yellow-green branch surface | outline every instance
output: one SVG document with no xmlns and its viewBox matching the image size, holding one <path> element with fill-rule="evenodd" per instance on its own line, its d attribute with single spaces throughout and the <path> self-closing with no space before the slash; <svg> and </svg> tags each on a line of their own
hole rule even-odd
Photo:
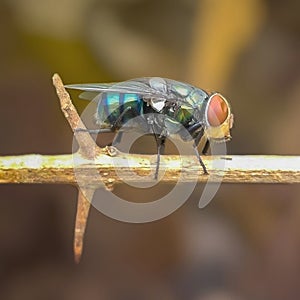
<svg viewBox="0 0 300 300">
<path fill-rule="evenodd" d="M 37 155 L 37 154 L 14 156 L 4 156 L 0 157 L 0 183 L 4 184 L 11 183 L 29 183 L 76 184 L 76 174 L 80 174 L 81 180 L 87 183 L 87 185 L 96 185 L 102 182 L 106 187 L 124 182 L 132 182 L 143 181 L 143 176 L 149 180 L 149 175 L 155 168 L 156 155 L 143 155 L 127 154 L 116 151 L 115 156 L 106 155 L 104 150 L 103 154 L 99 154 L 92 160 L 82 157 L 80 153 L 64 155 Z M 169 156 L 164 156 L 160 168 L 160 173 L 163 175 L 159 182 L 171 183 L 177 182 L 180 177 L 180 182 L 188 182 L 195 181 L 199 182 L 214 181 L 220 181 L 221 178 L 223 183 L 300 183 L 300 156 L 247 155 L 239 155 L 216 157 L 218 156 L 204 156 L 203 160 L 208 169 L 210 176 L 203 174 L 195 156 L 181 156 L 171 155 Z M 225 167 L 213 167 L 218 160 Z M 74 158 L 76 162 L 75 173 L 74 172 Z M 95 176 L 95 170 L 100 176 Z"/>
</svg>

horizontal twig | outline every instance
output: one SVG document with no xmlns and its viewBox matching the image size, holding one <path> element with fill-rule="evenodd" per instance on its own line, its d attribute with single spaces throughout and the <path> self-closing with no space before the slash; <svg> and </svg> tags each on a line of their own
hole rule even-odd
<svg viewBox="0 0 300 300">
<path fill-rule="evenodd" d="M 129 183 L 142 181 L 149 180 L 149 173 L 154 172 L 156 157 L 155 155 L 144 155 L 126 154 L 117 152 L 115 157 L 103 154 L 98 155 L 94 160 L 85 159 L 78 153 L 74 155 L 76 163 L 75 174 L 74 171 L 74 162 L 73 155 L 32 155 L 10 156 L 0 157 L 0 183 L 52 183 L 77 184 L 78 174 L 80 174 L 80 180 L 88 185 L 94 186 L 102 183 L 107 187 L 111 188 L 113 184 L 119 184 L 125 181 Z M 211 156 L 204 156 L 203 160 L 209 172 L 209 176 L 210 181 L 221 181 L 227 183 L 300 183 L 300 156 L 275 156 L 253 155 L 234 155 L 221 157 Z M 177 182 L 179 178 L 183 182 L 189 182 L 193 181 L 202 182 L 207 182 L 208 176 L 203 174 L 195 156 L 186 156 L 182 157 L 170 155 L 163 156 L 160 168 L 160 173 L 164 175 L 159 182 L 170 183 Z M 213 167 L 218 160 L 224 167 Z"/>
</svg>

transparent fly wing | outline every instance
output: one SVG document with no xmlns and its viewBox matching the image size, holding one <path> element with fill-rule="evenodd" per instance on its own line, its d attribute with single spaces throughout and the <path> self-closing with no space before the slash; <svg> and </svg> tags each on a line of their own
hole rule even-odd
<svg viewBox="0 0 300 300">
<path fill-rule="evenodd" d="M 81 84 L 73 84 L 63 85 L 66 87 L 64 88 L 73 89 L 85 91 L 98 92 L 98 93 L 101 92 L 108 90 L 108 89 L 118 83 L 85 83 Z"/>
<path fill-rule="evenodd" d="M 80 84 L 75 84 L 65 85 L 66 88 L 80 90 L 84 92 L 80 96 L 80 98 L 92 101 L 98 94 L 103 93 L 119 93 L 123 94 L 130 93 L 134 93 L 140 95 L 145 102 L 151 100 L 150 104 L 154 109 L 161 103 L 165 100 L 170 104 L 174 103 L 175 105 L 179 104 L 188 106 L 193 109 L 192 104 L 188 102 L 184 95 L 174 94 L 173 86 L 178 83 L 173 80 L 160 78 L 156 77 L 150 78 L 139 78 L 122 82 L 114 83 L 102 83 Z"/>
<path fill-rule="evenodd" d="M 91 92 L 87 91 L 82 93 L 79 96 L 80 99 L 92 101 L 100 94 L 96 92 Z"/>
<path fill-rule="evenodd" d="M 116 83 L 105 83 L 83 84 L 74 84 L 64 86 L 70 89 L 75 89 L 84 91 L 89 92 L 94 92 L 99 93 L 104 92 L 127 93 L 134 93 L 147 96 L 149 97 L 154 96 L 167 96 L 163 93 L 150 87 L 146 80 L 142 79 L 137 80 L 132 80 Z"/>
</svg>

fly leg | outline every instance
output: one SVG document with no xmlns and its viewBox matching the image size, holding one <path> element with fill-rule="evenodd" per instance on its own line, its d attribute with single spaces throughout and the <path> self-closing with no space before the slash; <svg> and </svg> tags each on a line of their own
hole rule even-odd
<svg viewBox="0 0 300 300">
<path fill-rule="evenodd" d="M 157 146 L 157 157 L 156 168 L 154 178 L 156 181 L 158 177 L 159 168 L 160 164 L 160 155 L 163 155 L 165 150 L 165 137 L 157 137 L 155 134 Z"/>
<path fill-rule="evenodd" d="M 208 172 L 205 165 L 202 160 L 200 155 L 196 144 L 194 143 L 193 147 L 196 155 L 201 166 L 203 170 L 204 174 L 208 175 Z"/>
<path fill-rule="evenodd" d="M 148 125 L 149 125 L 156 142 L 157 146 L 157 155 L 156 168 L 154 178 L 156 181 L 158 178 L 159 169 L 160 163 L 160 155 L 163 155 L 165 150 L 165 143 L 166 137 L 163 133 L 163 132 L 160 134 L 156 133 L 154 126 L 154 118 L 152 117 L 148 117 L 150 118 L 147 118 Z"/>
<path fill-rule="evenodd" d="M 123 133 L 124 132 L 120 131 L 116 133 L 114 140 L 112 144 L 114 145 L 112 146 L 115 146 L 119 144 L 120 144 L 120 143 L 122 139 Z"/>
<path fill-rule="evenodd" d="M 111 128 L 90 129 L 86 129 L 78 128 L 75 129 L 76 132 L 88 132 L 92 134 L 107 133 L 113 132 L 117 130 L 121 123 L 121 121 L 124 116 L 127 112 L 131 110 L 132 111 L 134 116 L 138 116 L 138 112 L 137 114 L 136 110 L 132 109 L 132 107 L 128 107 L 124 109 L 124 110 L 113 123 L 111 127 Z"/>
<path fill-rule="evenodd" d="M 118 129 L 118 128 L 121 124 L 122 119 L 125 115 L 127 112 L 132 111 L 136 117 L 138 115 L 136 111 L 131 109 L 133 108 L 129 106 L 130 107 L 126 107 L 113 123 L 112 125 L 112 129 L 114 130 Z"/>
<path fill-rule="evenodd" d="M 160 137 L 159 140 L 158 148 L 157 159 L 157 163 L 155 175 L 155 179 L 159 178 L 158 177 L 158 173 L 160 164 L 160 155 L 164 155 L 165 151 L 165 139 L 166 141 L 165 137 Z"/>
<path fill-rule="evenodd" d="M 131 111 L 134 117 L 138 116 L 138 112 L 136 110 L 129 106 L 130 107 L 126 107 L 118 117 L 114 123 L 113 122 L 112 129 L 114 131 L 116 131 L 121 124 L 122 120 L 122 119 L 125 115 L 127 113 L 130 111 Z M 116 145 L 120 143 L 123 135 L 123 132 L 121 131 L 120 130 L 117 134 L 114 145 Z"/>
<path fill-rule="evenodd" d="M 202 151 L 202 154 L 206 155 L 207 154 L 210 147 L 210 143 L 209 140 L 207 140 Z"/>
<path fill-rule="evenodd" d="M 193 145 L 194 151 L 201 166 L 203 170 L 204 174 L 208 175 L 208 172 L 205 165 L 202 160 L 198 150 L 198 147 L 197 147 L 203 135 L 204 130 L 202 127 L 202 129 L 194 140 L 194 144 Z M 204 149 L 206 148 L 206 144 L 204 148 Z M 208 145 L 209 147 L 209 144 Z"/>
</svg>

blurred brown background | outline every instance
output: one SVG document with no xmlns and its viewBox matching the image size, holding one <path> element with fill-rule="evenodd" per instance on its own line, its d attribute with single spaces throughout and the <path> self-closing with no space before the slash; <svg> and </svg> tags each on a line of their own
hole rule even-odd
<svg viewBox="0 0 300 300">
<path fill-rule="evenodd" d="M 51 81 L 52 74 L 59 71 L 65 83 L 118 81 L 141 76 L 163 76 L 191 83 L 205 89 L 221 91 L 231 102 L 235 116 L 233 139 L 227 146 L 229 154 L 300 154 L 299 126 L 300 96 L 300 2 L 295 0 L 221 0 L 101 0 L 57 0 L 32 1 L 1 0 L 0 5 L 1 38 L 0 57 L 1 75 L 0 138 L 0 155 L 8 155 L 30 153 L 55 154 L 71 152 L 72 134 L 61 112 Z M 167 218 L 153 223 L 136 225 L 117 222 L 92 209 L 86 234 L 84 253 L 80 265 L 73 264 L 72 239 L 77 193 L 75 187 L 54 185 L 0 185 L 0 299 L 202 299 L 206 300 L 249 299 L 300 299 L 300 185 L 237 185 L 223 184 L 213 202 L 203 210 L 198 209 L 199 188 L 184 206 Z M 87 103 L 79 100 L 75 103 L 81 111 Z"/>
</svg>

